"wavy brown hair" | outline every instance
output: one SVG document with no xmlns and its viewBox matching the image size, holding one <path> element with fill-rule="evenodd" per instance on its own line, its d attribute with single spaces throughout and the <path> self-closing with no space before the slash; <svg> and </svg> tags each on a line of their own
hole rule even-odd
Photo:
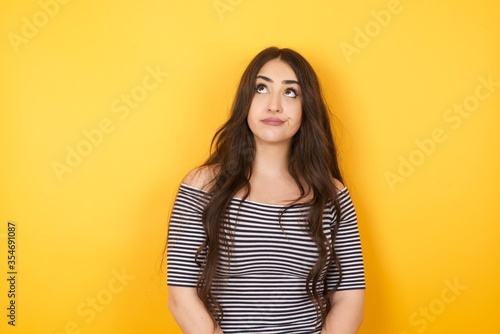
<svg viewBox="0 0 500 334">
<path fill-rule="evenodd" d="M 210 197 L 201 217 L 207 237 L 197 252 L 197 260 L 201 268 L 197 289 L 198 295 L 212 316 L 215 323 L 220 323 L 224 313 L 213 285 L 221 279 L 218 275 L 218 269 L 222 252 L 230 257 L 232 246 L 232 232 L 227 216 L 229 204 L 238 191 L 243 190 L 245 200 L 251 191 L 250 180 L 252 173 L 252 165 L 255 154 L 255 143 L 253 135 L 247 123 L 247 116 L 255 93 L 256 77 L 261 68 L 270 60 L 279 59 L 289 65 L 296 74 L 302 93 L 302 120 L 300 128 L 292 139 L 288 169 L 300 191 L 300 196 L 287 207 L 292 207 L 312 192 L 312 199 L 309 203 L 306 230 L 317 247 L 319 255 L 306 280 L 306 291 L 316 308 L 318 320 L 324 321 L 330 308 L 329 298 L 331 291 L 327 290 L 326 272 L 333 266 L 337 267 L 340 274 L 336 289 L 342 277 L 340 264 L 333 245 L 339 224 L 340 210 L 334 179 L 342 181 L 335 144 L 333 140 L 329 116 L 330 112 L 323 98 L 317 76 L 308 62 L 294 50 L 285 48 L 269 47 L 260 52 L 250 63 L 243 74 L 232 106 L 230 118 L 214 135 L 211 145 L 211 154 L 203 166 L 214 167 L 215 174 L 208 184 Z M 329 242 L 323 230 L 323 215 L 325 208 L 330 202 L 337 211 L 336 222 Z"/>
</svg>

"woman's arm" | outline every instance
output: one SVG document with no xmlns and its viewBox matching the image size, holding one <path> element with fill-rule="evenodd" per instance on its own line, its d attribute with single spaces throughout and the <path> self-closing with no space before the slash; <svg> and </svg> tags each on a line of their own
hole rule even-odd
<svg viewBox="0 0 500 334">
<path fill-rule="evenodd" d="M 168 291 L 169 298 L 168 303 L 169 309 L 174 318 L 184 334 L 223 334 L 222 330 L 218 327 L 215 327 L 210 315 L 197 295 L 196 288 L 169 286 Z"/>
<path fill-rule="evenodd" d="M 168 308 L 184 334 L 222 334 L 222 330 L 214 325 L 212 318 L 197 293 L 196 286 L 201 271 L 196 259 L 197 250 L 206 237 L 202 221 L 202 208 L 205 204 L 203 196 L 199 190 L 203 190 L 211 176 L 211 170 L 207 168 L 199 168 L 192 171 L 183 179 L 182 183 L 197 189 L 180 187 L 170 218 L 167 249 Z M 203 261 L 203 257 L 198 260 Z"/>
<path fill-rule="evenodd" d="M 324 324 L 321 334 L 356 334 L 361 324 L 363 318 L 364 298 L 365 289 L 358 289 L 356 290 L 335 291 L 330 297 L 331 307 Z"/>
</svg>

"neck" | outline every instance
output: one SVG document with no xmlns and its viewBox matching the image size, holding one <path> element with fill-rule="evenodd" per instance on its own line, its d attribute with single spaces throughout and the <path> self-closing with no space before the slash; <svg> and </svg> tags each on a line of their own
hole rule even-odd
<svg viewBox="0 0 500 334">
<path fill-rule="evenodd" d="M 290 149 L 290 142 L 285 143 L 275 144 L 268 144 L 256 143 L 256 154 L 253 162 L 252 175 L 272 176 L 270 177 L 288 175 L 288 168 Z"/>
</svg>

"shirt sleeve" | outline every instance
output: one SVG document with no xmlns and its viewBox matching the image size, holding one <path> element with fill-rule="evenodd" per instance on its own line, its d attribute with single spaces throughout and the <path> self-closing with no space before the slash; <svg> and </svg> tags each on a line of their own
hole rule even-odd
<svg viewBox="0 0 500 334">
<path fill-rule="evenodd" d="M 338 193 L 338 195 L 341 211 L 339 226 L 334 245 L 340 264 L 342 272 L 341 282 L 336 291 L 359 289 L 365 289 L 365 278 L 361 244 L 356 213 L 348 189 L 345 188 Z M 327 285 L 329 291 L 333 290 L 339 279 L 339 269 L 332 265 L 327 277 Z M 333 220 L 334 225 L 337 213 L 334 211 Z"/>
<path fill-rule="evenodd" d="M 204 192 L 198 189 L 182 184 L 181 184 L 175 200 L 170 219 L 168 229 L 167 252 L 167 284 L 173 286 L 196 287 L 200 272 L 200 268 L 195 258 L 196 253 L 201 244 L 206 240 L 206 236 L 202 222 L 202 214 L 205 203 L 205 199 Z M 202 251 L 198 260 L 202 263 L 206 254 Z"/>
</svg>

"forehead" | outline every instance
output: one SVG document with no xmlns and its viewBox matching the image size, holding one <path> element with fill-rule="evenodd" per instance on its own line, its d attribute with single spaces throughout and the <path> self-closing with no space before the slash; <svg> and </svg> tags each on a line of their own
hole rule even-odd
<svg viewBox="0 0 500 334">
<path fill-rule="evenodd" d="M 269 61 L 262 67 L 258 73 L 258 75 L 263 75 L 272 79 L 287 80 L 297 80 L 296 74 L 293 70 L 288 64 L 283 61 L 279 59 L 274 59 Z"/>
</svg>

